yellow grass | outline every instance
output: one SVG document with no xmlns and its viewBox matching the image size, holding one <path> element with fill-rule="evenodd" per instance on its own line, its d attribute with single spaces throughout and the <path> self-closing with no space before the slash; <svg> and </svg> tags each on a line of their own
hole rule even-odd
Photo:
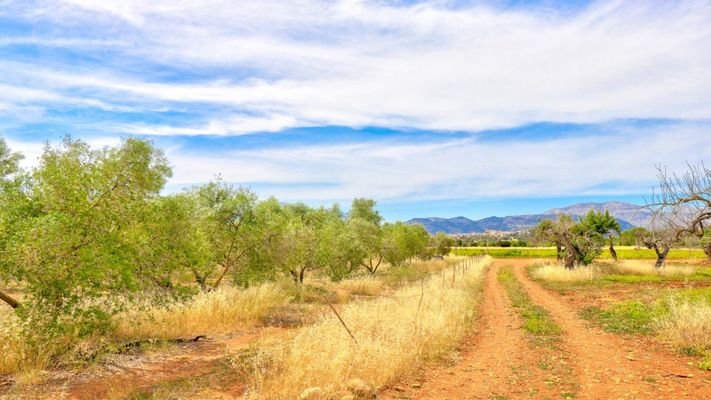
<svg viewBox="0 0 711 400">
<path fill-rule="evenodd" d="M 603 263 L 587 266 L 577 267 L 571 270 L 565 268 L 561 265 L 557 264 L 546 264 L 534 269 L 532 273 L 535 278 L 553 282 L 566 282 L 570 283 L 577 282 L 592 281 L 611 274 L 630 275 L 648 275 L 671 276 L 689 276 L 695 274 L 695 269 L 691 266 L 669 265 L 662 268 L 655 268 L 653 261 L 635 260 L 627 260 L 616 263 Z"/>
<path fill-rule="evenodd" d="M 199 294 L 188 303 L 177 303 L 164 307 L 130 311 L 118 316 L 115 336 L 119 339 L 131 339 L 152 338 L 165 339 L 186 337 L 201 334 L 222 334 L 253 325 L 273 307 L 286 304 L 291 300 L 276 284 L 266 284 L 247 289 L 231 288 L 222 288 L 212 292 Z"/>
<path fill-rule="evenodd" d="M 350 279 L 346 279 L 338 283 L 335 288 L 343 291 L 350 295 L 361 296 L 375 296 L 384 292 L 387 288 L 383 281 L 375 277 L 370 276 L 364 277 Z"/>
<path fill-rule="evenodd" d="M 668 304 L 669 308 L 669 313 L 660 318 L 655 325 L 660 336 L 675 345 L 682 348 L 689 348 L 699 350 L 711 350 L 711 304 L 700 301 L 678 300 L 671 298 Z"/>
<path fill-rule="evenodd" d="M 314 325 L 300 329 L 292 339 L 280 347 L 262 350 L 258 358 L 252 384 L 254 397 L 270 399 L 295 399 L 307 388 L 318 387 L 326 393 L 332 395 L 344 390 L 347 382 L 353 378 L 361 379 L 376 388 L 413 369 L 420 363 L 449 351 L 466 333 L 471 324 L 482 275 L 492 258 L 486 256 L 465 272 L 459 270 L 452 287 L 453 269 L 447 270 L 444 279 L 438 274 L 396 291 L 392 295 L 373 300 L 353 302 L 342 308 L 341 315 L 357 341 L 356 345 L 335 316 L 328 315 Z"/>
<path fill-rule="evenodd" d="M 695 271 L 694 267 L 688 266 L 667 265 L 661 268 L 656 268 L 653 262 L 636 260 L 626 260 L 621 262 L 610 265 L 612 272 L 628 275 L 650 275 L 673 276 L 686 276 L 693 275 Z"/>
<path fill-rule="evenodd" d="M 555 282 L 576 282 L 591 281 L 599 277 L 601 273 L 600 269 L 595 266 L 578 267 L 574 269 L 567 269 L 561 265 L 551 264 L 547 264 L 533 270 L 533 276 L 538 279 Z"/>
<path fill-rule="evenodd" d="M 17 383 L 31 383 L 38 380 L 38 373 L 49 365 L 51 356 L 55 353 L 55 348 L 53 343 L 41 343 L 34 346 L 28 346 L 21 336 L 21 321 L 8 306 L 7 310 L 3 309 L 0 313 L 0 374 L 21 373 L 15 376 Z M 57 347 L 61 344 L 56 343 Z"/>
</svg>

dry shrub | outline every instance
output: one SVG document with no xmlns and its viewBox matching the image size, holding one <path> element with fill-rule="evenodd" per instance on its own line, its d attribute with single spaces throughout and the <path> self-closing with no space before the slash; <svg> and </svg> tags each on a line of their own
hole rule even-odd
<svg viewBox="0 0 711 400">
<path fill-rule="evenodd" d="M 652 262 L 635 260 L 626 260 L 609 266 L 612 272 L 627 275 L 650 275 L 673 276 L 685 276 L 694 275 L 695 269 L 690 266 L 682 266 L 670 265 L 660 268 L 656 268 Z"/>
<path fill-rule="evenodd" d="M 669 312 L 656 321 L 656 327 L 657 331 L 661 337 L 678 347 L 700 350 L 711 350 L 711 304 L 700 301 L 693 301 L 686 299 L 677 299 L 670 297 L 668 304 Z"/>
<path fill-rule="evenodd" d="M 561 265 L 551 264 L 546 264 L 534 269 L 532 273 L 535 278 L 547 281 L 558 282 L 576 282 L 591 281 L 597 279 L 601 274 L 600 268 L 593 266 L 579 267 L 572 269 L 567 269 Z"/>
<path fill-rule="evenodd" d="M 121 314 L 117 319 L 115 335 L 118 339 L 138 339 L 147 338 L 168 339 L 195 336 L 201 334 L 221 334 L 256 324 L 274 307 L 289 303 L 290 299 L 276 284 L 266 284 L 246 289 L 232 288 L 223 288 L 207 293 L 200 293 L 187 303 L 175 303 L 167 306 L 150 308 L 146 310 L 134 310 Z"/>
<path fill-rule="evenodd" d="M 353 378 L 361 379 L 374 387 L 381 387 L 402 374 L 411 371 L 424 361 L 439 356 L 452 349 L 468 330 L 475 312 L 474 307 L 484 269 L 492 262 L 488 255 L 466 271 L 457 271 L 455 285 L 451 286 L 451 275 L 455 269 L 447 270 L 448 278 L 444 281 L 437 275 L 396 291 L 392 295 L 374 300 L 366 300 L 353 302 L 342 308 L 341 315 L 358 342 L 354 342 L 335 316 L 327 315 L 318 323 L 299 330 L 293 339 L 279 347 L 263 350 L 258 360 L 268 360 L 267 364 L 254 369 L 252 385 L 254 397 L 273 399 L 294 399 L 304 390 L 311 387 L 319 387 L 327 393 L 333 394 L 344 390 L 346 383 Z"/>
</svg>

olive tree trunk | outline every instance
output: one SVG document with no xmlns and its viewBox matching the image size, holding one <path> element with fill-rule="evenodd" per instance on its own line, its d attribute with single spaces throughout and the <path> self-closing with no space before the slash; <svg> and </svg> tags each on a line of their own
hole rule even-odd
<svg viewBox="0 0 711 400">
<path fill-rule="evenodd" d="M 0 300 L 4 301 L 7 304 L 14 309 L 18 308 L 20 304 L 19 303 L 18 301 L 9 295 L 1 291 L 0 292 Z"/>
<path fill-rule="evenodd" d="M 615 263 L 616 262 L 618 261 L 618 257 L 615 248 L 614 250 L 613 238 L 614 237 L 610 236 L 610 241 L 609 250 L 611 257 Z"/>
<path fill-rule="evenodd" d="M 661 268 L 665 266 L 667 256 L 671 248 L 667 247 L 666 247 L 661 250 L 659 248 L 655 246 L 655 251 L 657 255 L 657 259 L 655 263 L 655 267 L 657 268 Z"/>
</svg>

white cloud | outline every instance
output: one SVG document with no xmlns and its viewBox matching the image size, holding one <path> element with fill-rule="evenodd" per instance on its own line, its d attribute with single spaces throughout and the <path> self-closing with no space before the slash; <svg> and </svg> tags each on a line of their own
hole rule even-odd
<svg viewBox="0 0 711 400">
<path fill-rule="evenodd" d="M 151 69 L 162 63 L 188 69 L 222 71 L 217 79 L 176 83 L 142 76 L 107 64 L 93 70 L 77 71 L 67 67 L 62 71 L 29 65 L 16 72 L 27 76 L 26 84 L 62 93 L 60 100 L 75 92 L 103 103 L 120 102 L 136 105 L 178 107 L 180 103 L 202 103 L 230 108 L 231 113 L 205 116 L 206 126 L 140 126 L 145 134 L 241 134 L 252 131 L 274 131 L 281 127 L 323 125 L 408 127 L 426 129 L 475 130 L 519 125 L 537 121 L 598 122 L 621 118 L 656 118 L 703 119 L 711 116 L 711 52 L 707 51 L 711 36 L 711 6 L 706 2 L 685 1 L 672 3 L 604 1 L 576 13 L 536 9 L 503 9 L 484 6 L 450 7 L 447 2 L 436 1 L 407 5 L 384 2 L 307 0 L 296 2 L 268 1 L 111 1 L 71 0 L 52 9 L 17 5 L 17 15 L 38 23 L 50 23 L 67 33 L 78 26 L 98 39 L 123 44 L 105 49 L 118 52 Z M 250 115 L 242 120 L 217 120 L 224 115 Z"/>
<path fill-rule="evenodd" d="M 114 129 L 138 135 L 161 136 L 190 136 L 209 135 L 222 136 L 244 134 L 256 132 L 277 132 L 296 125 L 296 121 L 290 116 L 281 115 L 243 116 L 232 116 L 220 119 L 213 120 L 202 126 L 181 127 L 169 126 L 154 126 L 143 124 L 126 124 L 114 127 Z"/>
<path fill-rule="evenodd" d="M 476 136 L 468 139 L 442 139 L 432 142 L 414 144 L 382 139 L 359 143 L 324 145 L 320 144 L 252 149 L 225 149 L 208 153 L 177 145 L 166 147 L 166 153 L 175 171 L 169 182 L 169 190 L 177 190 L 206 182 L 221 174 L 227 181 L 246 186 L 254 186 L 262 198 L 273 195 L 283 201 L 310 201 L 317 202 L 348 201 L 355 197 L 370 197 L 382 201 L 412 202 L 434 200 L 459 200 L 571 196 L 602 196 L 635 195 L 647 193 L 656 185 L 655 165 L 664 165 L 671 171 L 683 171 L 686 162 L 697 163 L 711 154 L 711 124 L 668 124 L 644 128 L 612 125 L 587 134 L 535 140 L 481 139 Z M 43 142 L 8 139 L 10 148 L 26 155 L 23 166 L 30 167 L 36 164 L 44 146 Z M 86 139 L 93 147 L 116 145 L 121 141 L 115 137 L 104 136 Z"/>
<path fill-rule="evenodd" d="M 532 141 L 482 141 L 476 138 L 447 140 L 423 144 L 406 144 L 378 141 L 357 144 L 319 145 L 235 151 L 219 155 L 196 155 L 175 148 L 167 154 L 175 166 L 175 175 L 170 185 L 175 188 L 209 180 L 218 172 L 226 179 L 239 184 L 265 187 L 261 195 L 273 195 L 285 200 L 340 201 L 362 196 L 385 200 L 396 199 L 414 201 L 441 199 L 460 199 L 584 195 L 617 195 L 647 193 L 655 183 L 655 164 L 665 165 L 672 169 L 683 170 L 685 161 L 698 162 L 711 154 L 711 125 L 675 125 L 642 129 L 610 127 L 608 131 L 584 136 Z"/>
</svg>

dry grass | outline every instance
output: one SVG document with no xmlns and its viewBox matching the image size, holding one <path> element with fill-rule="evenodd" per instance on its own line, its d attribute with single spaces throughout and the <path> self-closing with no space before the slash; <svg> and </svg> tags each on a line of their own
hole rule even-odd
<svg viewBox="0 0 711 400">
<path fill-rule="evenodd" d="M 19 322 L 10 308 L 2 306 L 0 309 L 0 355 L 0 374 L 5 374 L 14 372 L 20 369 L 22 362 L 22 350 L 23 344 L 20 338 L 20 331 Z"/>
<path fill-rule="evenodd" d="M 194 336 L 200 334 L 221 334 L 254 325 L 272 308 L 289 303 L 290 299 L 276 284 L 266 284 L 247 289 L 224 288 L 211 292 L 199 294 L 188 303 L 177 303 L 164 307 L 130 311 L 118 316 L 114 336 L 120 340 L 149 338 L 168 339 Z"/>
<path fill-rule="evenodd" d="M 694 267 L 688 266 L 668 265 L 662 268 L 656 268 L 652 262 L 635 260 L 627 260 L 610 265 L 611 272 L 627 275 L 649 275 L 672 276 L 686 276 L 693 275 L 695 271 Z"/>
<path fill-rule="evenodd" d="M 358 278 L 348 279 L 338 282 L 334 289 L 340 290 L 352 296 L 376 296 L 381 294 L 388 289 L 384 282 L 380 278 L 369 276 Z"/>
<path fill-rule="evenodd" d="M 410 371 L 423 361 L 439 356 L 452 349 L 470 327 L 483 271 L 492 259 L 486 256 L 465 272 L 459 271 L 456 276 L 455 285 L 451 285 L 453 269 L 446 271 L 446 279 L 436 275 L 396 291 L 392 295 L 374 300 L 353 302 L 343 308 L 341 315 L 358 342 L 353 341 L 335 316 L 328 315 L 314 325 L 300 329 L 292 339 L 280 347 L 262 350 L 256 361 L 252 384 L 254 397 L 273 399 L 294 399 L 307 388 L 319 387 L 327 393 L 334 394 L 344 390 L 348 379 L 358 378 L 377 388 Z"/>
<path fill-rule="evenodd" d="M 576 282 L 593 281 L 601 276 L 601 269 L 595 266 L 580 267 L 573 269 L 567 269 L 560 265 L 554 264 L 546 264 L 534 269 L 532 273 L 535 278 L 547 281 L 556 282 Z"/>
<path fill-rule="evenodd" d="M 649 261 L 631 260 L 627 260 L 616 263 L 599 263 L 588 266 L 580 267 L 570 270 L 558 264 L 546 264 L 534 269 L 532 273 L 535 278 L 551 282 L 573 283 L 591 281 L 601 279 L 607 275 L 659 276 L 668 277 L 680 277 L 693 275 L 696 271 L 695 267 L 682 265 L 668 265 L 662 268 L 656 268 L 653 263 Z"/>
<path fill-rule="evenodd" d="M 15 374 L 15 381 L 20 384 L 29 384 L 40 381 L 41 371 L 48 367 L 51 361 L 52 355 L 56 354 L 56 349 L 62 345 L 58 342 L 54 343 L 40 343 L 30 347 L 23 339 L 21 321 L 15 316 L 13 311 L 8 308 L 9 312 L 6 310 L 0 313 L 0 374 Z"/>
<path fill-rule="evenodd" d="M 662 338 L 679 347 L 700 350 L 711 350 L 711 304 L 705 302 L 693 301 L 686 299 L 681 300 L 670 298 L 668 304 L 669 312 L 661 317 L 656 322 L 656 327 L 657 331 Z"/>
</svg>

